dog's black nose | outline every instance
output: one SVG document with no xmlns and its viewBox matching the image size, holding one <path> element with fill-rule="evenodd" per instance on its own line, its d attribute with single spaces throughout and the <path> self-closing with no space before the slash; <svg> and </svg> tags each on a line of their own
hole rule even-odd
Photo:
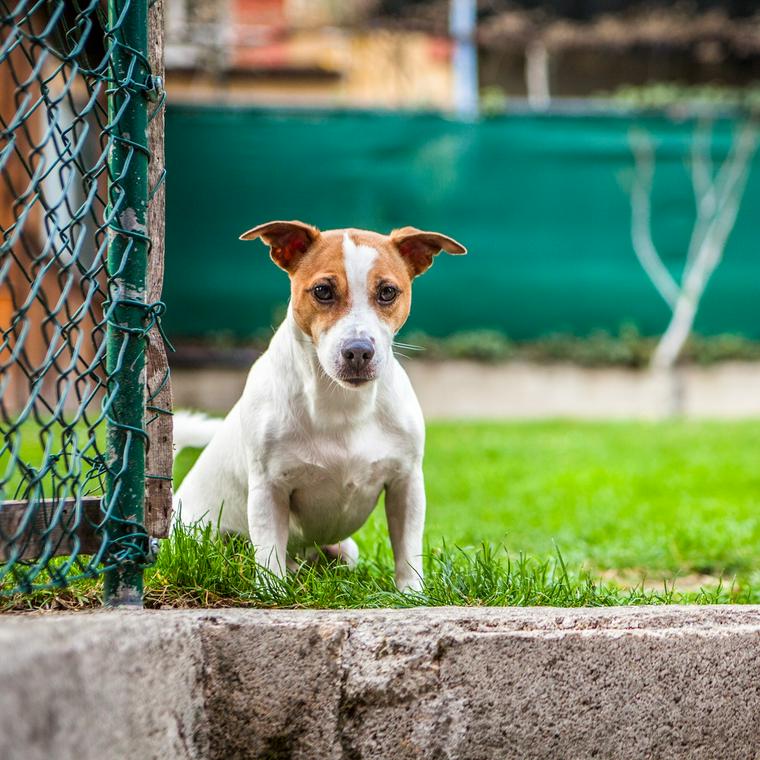
<svg viewBox="0 0 760 760">
<path fill-rule="evenodd" d="M 370 341 L 366 339 L 357 339 L 348 342 L 344 345 L 341 351 L 342 356 L 347 366 L 352 370 L 359 373 L 366 369 L 373 357 L 375 353 L 374 347 Z"/>
</svg>

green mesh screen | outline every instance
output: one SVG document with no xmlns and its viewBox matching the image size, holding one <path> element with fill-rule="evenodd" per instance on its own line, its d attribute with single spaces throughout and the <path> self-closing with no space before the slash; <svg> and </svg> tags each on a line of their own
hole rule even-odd
<svg viewBox="0 0 760 760">
<path fill-rule="evenodd" d="M 631 242 L 630 180 L 634 164 L 629 138 L 632 129 L 646 130 L 657 148 L 652 204 L 654 239 L 669 270 L 680 277 L 696 214 L 689 162 L 697 120 L 691 117 L 643 112 L 517 113 L 466 123 L 437 114 L 290 111 L 182 104 L 168 106 L 166 127 L 168 183 L 166 273 L 167 331 L 172 338 L 233 335 L 242 338 L 267 330 L 280 319 L 289 291 L 287 277 L 270 262 L 263 246 L 238 241 L 239 233 L 269 219 L 300 219 L 323 228 L 352 226 L 384 231 L 407 225 L 442 231 L 468 246 L 468 257 L 441 257 L 417 283 L 408 327 L 436 335 L 494 327 L 517 339 L 529 339 L 557 331 L 585 335 L 601 328 L 616 333 L 623 325 L 635 323 L 644 334 L 659 334 L 666 327 L 670 312 L 637 260 Z M 723 260 L 707 288 L 695 327 L 702 334 L 737 333 L 760 339 L 760 259 L 757 240 L 757 211 L 760 206 L 760 152 L 755 157 L 739 214 Z M 714 117 L 710 143 L 716 169 L 730 151 L 739 121 L 726 115 Z"/>
</svg>

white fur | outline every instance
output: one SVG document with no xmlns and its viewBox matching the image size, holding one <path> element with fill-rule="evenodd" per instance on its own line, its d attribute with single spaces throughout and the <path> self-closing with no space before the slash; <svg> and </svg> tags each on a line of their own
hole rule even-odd
<svg viewBox="0 0 760 760">
<path fill-rule="evenodd" d="M 395 558 L 396 582 L 401 590 L 419 590 L 422 576 L 421 559 L 425 504 L 422 464 L 425 431 L 421 411 L 408 377 L 391 352 L 391 332 L 383 326 L 369 303 L 367 276 L 377 252 L 354 244 L 347 235 L 343 246 L 352 306 L 321 341 L 318 349 L 296 324 L 291 309 L 262 357 L 253 365 L 242 395 L 175 494 L 175 508 L 183 523 L 208 522 L 224 531 L 250 535 L 259 562 L 278 575 L 284 573 L 288 557 L 306 556 L 313 547 L 341 544 L 336 550 L 354 565 L 359 554 L 349 537 L 364 524 L 384 490 L 389 530 Z M 342 339 L 357 336 L 375 338 L 378 353 L 384 352 L 375 380 L 358 388 L 345 388 L 329 376 L 324 365 L 332 361 Z"/>
<path fill-rule="evenodd" d="M 184 448 L 191 447 L 200 448 L 206 446 L 221 427 L 223 420 L 212 418 L 201 412 L 183 412 L 174 413 L 173 420 L 173 440 L 175 452 L 178 452 Z"/>
</svg>

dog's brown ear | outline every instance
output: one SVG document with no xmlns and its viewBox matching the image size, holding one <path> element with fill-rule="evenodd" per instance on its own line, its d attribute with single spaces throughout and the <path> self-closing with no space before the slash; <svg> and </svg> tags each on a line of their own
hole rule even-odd
<svg viewBox="0 0 760 760">
<path fill-rule="evenodd" d="M 260 237 L 270 248 L 270 254 L 273 261 L 285 271 L 293 272 L 303 256 L 320 234 L 319 230 L 314 226 L 298 221 L 272 221 L 257 226 L 240 235 L 240 240 L 254 240 Z"/>
<path fill-rule="evenodd" d="M 466 248 L 454 239 L 436 232 L 422 231 L 413 227 L 405 227 L 391 232 L 390 239 L 395 244 L 408 266 L 413 277 L 420 275 L 432 265 L 433 259 L 441 250 L 456 255 L 467 254 Z"/>
</svg>

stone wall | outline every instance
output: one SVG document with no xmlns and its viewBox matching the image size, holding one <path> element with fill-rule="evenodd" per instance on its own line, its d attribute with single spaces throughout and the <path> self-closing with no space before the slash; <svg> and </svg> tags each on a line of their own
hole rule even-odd
<svg viewBox="0 0 760 760">
<path fill-rule="evenodd" d="M 588 609 L 477 609 L 447 608 L 370 611 L 163 611 L 4 616 L 0 622 L 0 755 L 4 760 L 162 758 L 437 758 L 442 759 L 545 758 L 756 758 L 760 739 L 760 608 L 727 606 Z"/>
</svg>

